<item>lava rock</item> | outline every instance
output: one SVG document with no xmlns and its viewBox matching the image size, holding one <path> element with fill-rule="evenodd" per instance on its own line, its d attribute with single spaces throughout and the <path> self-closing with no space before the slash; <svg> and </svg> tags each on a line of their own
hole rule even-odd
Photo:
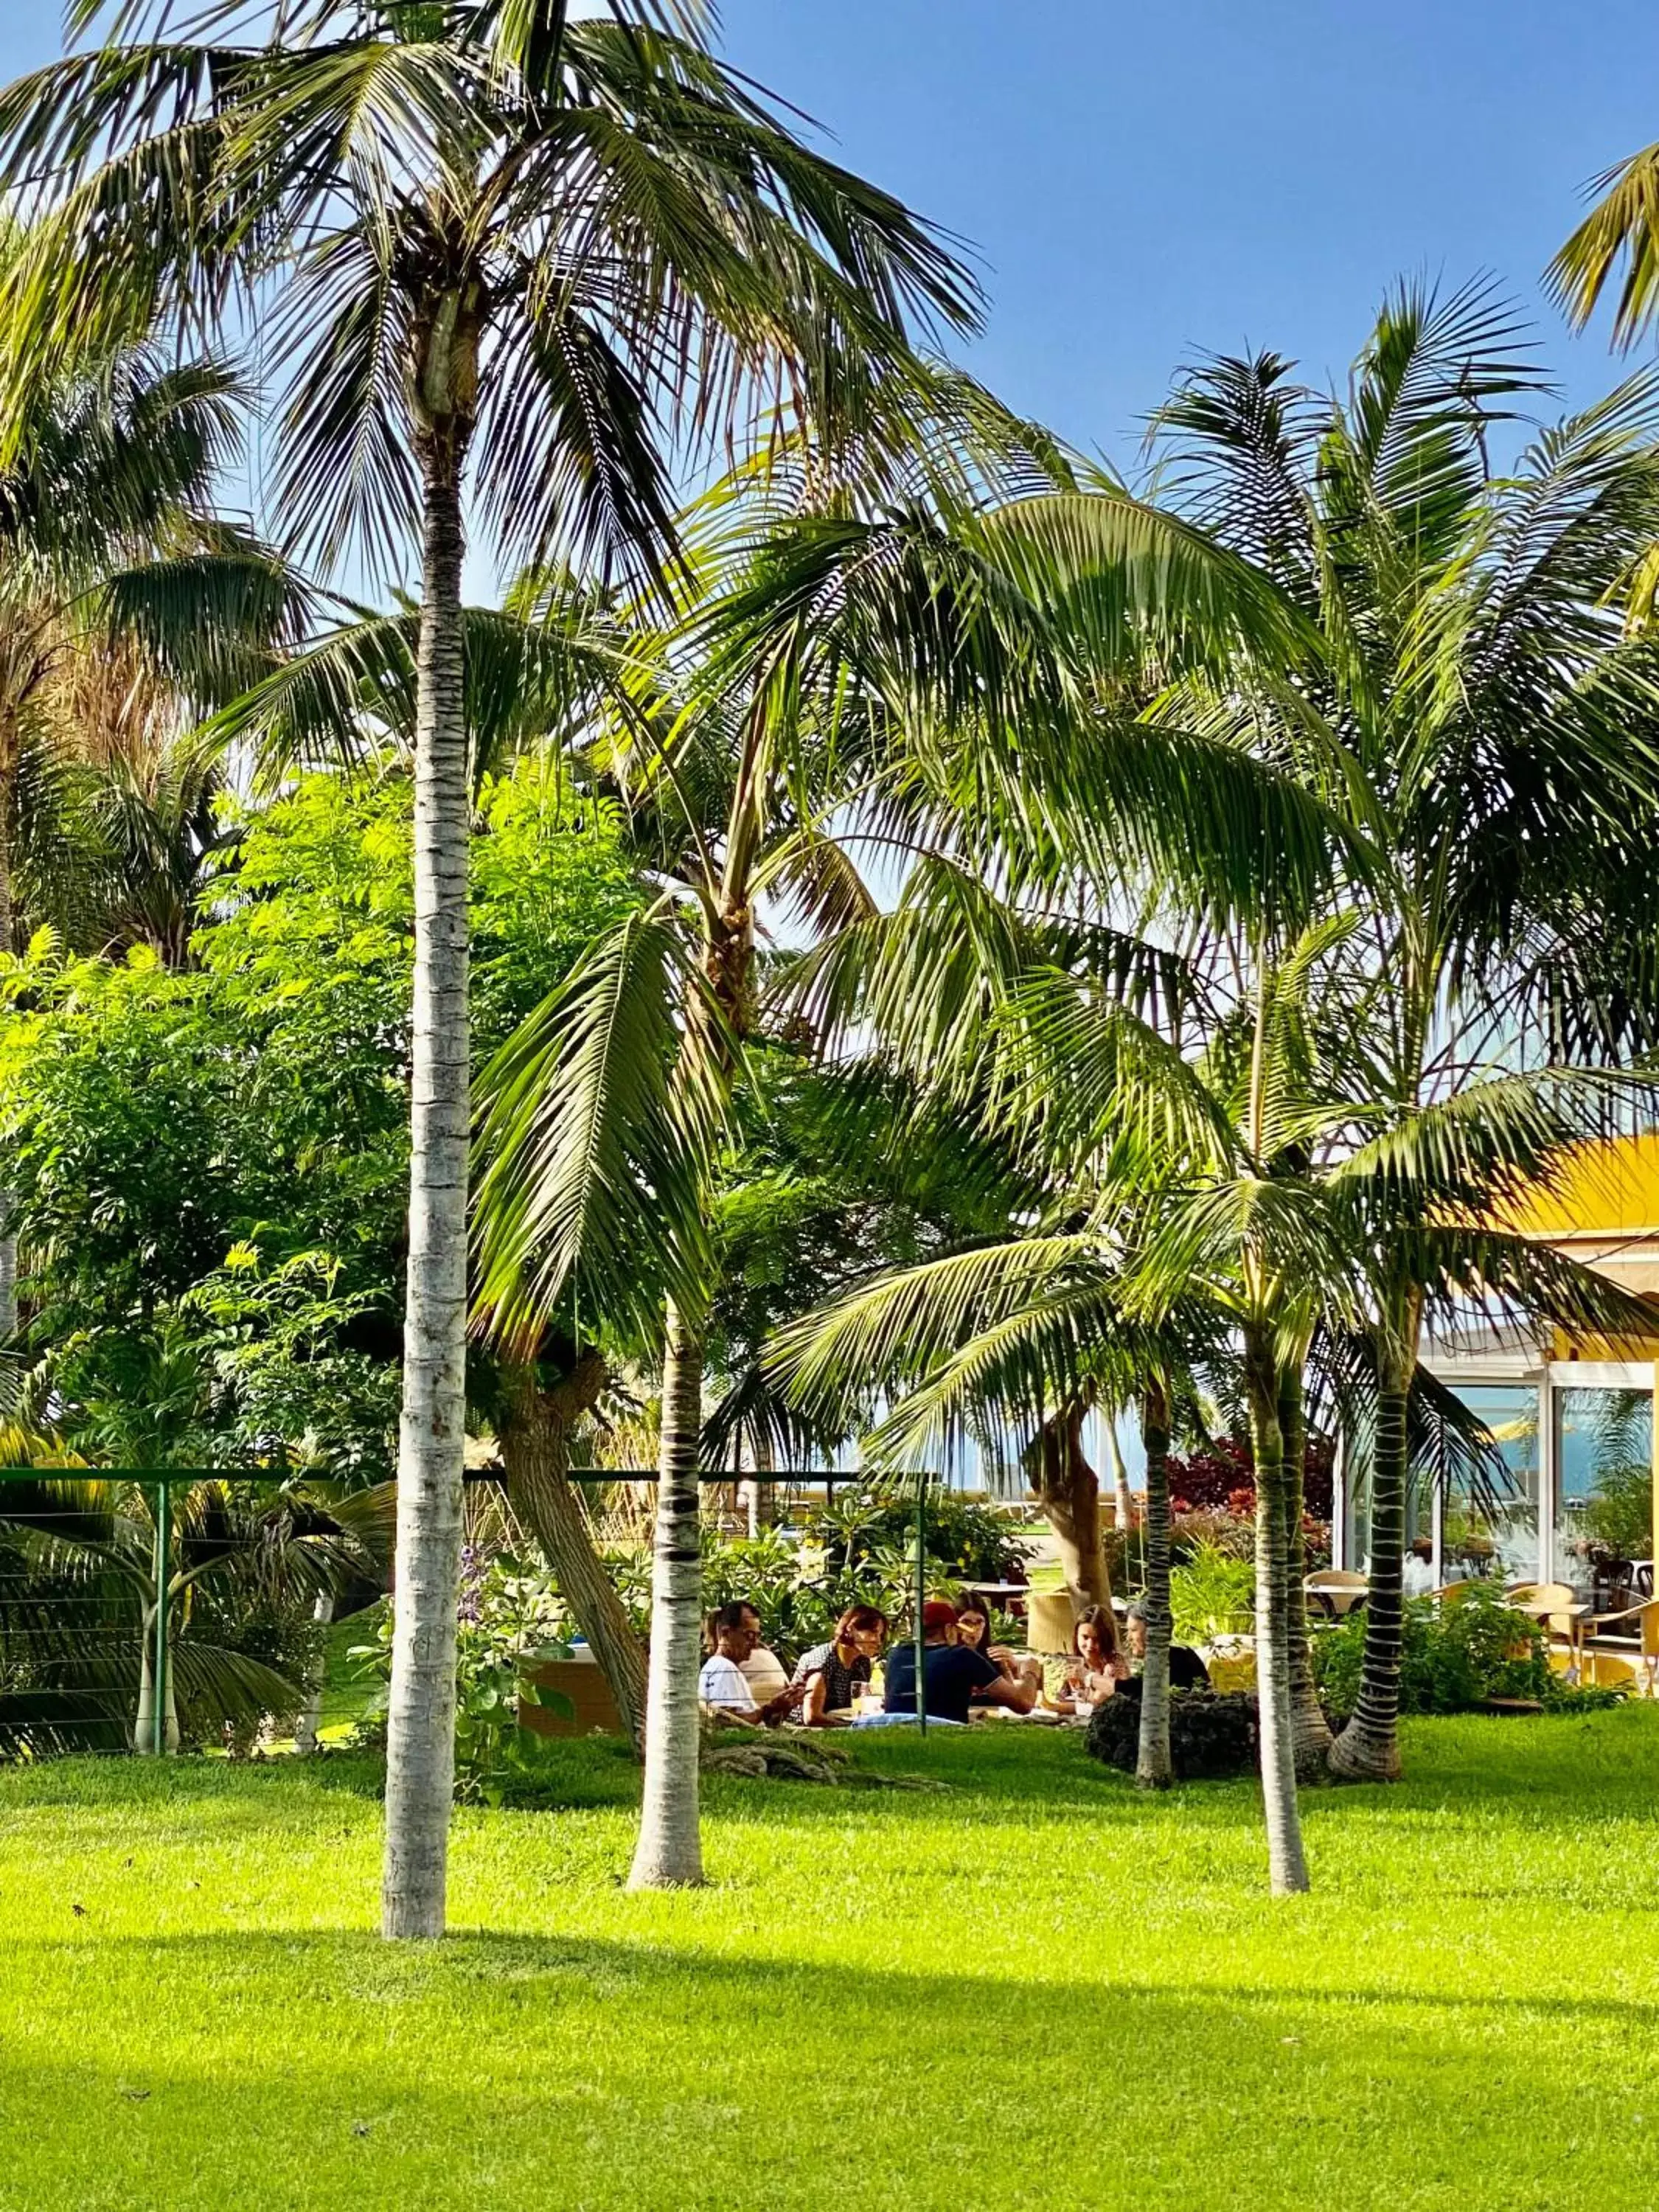
<svg viewBox="0 0 1659 2212">
<path fill-rule="evenodd" d="M 1259 1764 L 1259 1723 L 1256 1696 L 1248 1692 L 1224 1693 L 1196 1689 L 1170 1692 L 1170 1761 L 1176 1781 L 1230 1778 L 1255 1772 Z M 1096 1708 L 1088 1727 L 1085 1747 L 1090 1755 L 1131 1774 L 1138 1763 L 1142 1684 L 1137 1676 L 1120 1683 L 1115 1694 Z"/>
</svg>

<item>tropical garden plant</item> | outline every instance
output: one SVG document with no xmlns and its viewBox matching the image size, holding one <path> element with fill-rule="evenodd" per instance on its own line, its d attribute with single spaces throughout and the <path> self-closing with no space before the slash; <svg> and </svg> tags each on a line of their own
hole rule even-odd
<svg viewBox="0 0 1659 2212">
<path fill-rule="evenodd" d="M 422 574 L 415 723 L 416 921 L 410 1265 L 400 1475 L 399 1642 L 390 1727 L 384 1932 L 410 1936 L 441 1931 L 453 1747 L 453 1664 L 464 1421 L 468 1127 L 465 893 L 469 816 L 460 586 L 467 495 L 508 557 L 538 560 L 557 550 L 659 577 L 674 556 L 665 469 L 675 438 L 720 433 L 770 400 L 869 437 L 905 371 L 913 318 L 972 322 L 973 289 L 947 251 L 897 203 L 816 154 L 702 42 L 698 9 L 568 21 L 562 0 L 459 7 L 438 16 L 344 0 L 309 0 L 252 33 L 240 0 L 214 0 L 176 37 L 165 0 L 126 0 L 103 25 L 106 39 L 15 84 L 0 101 L 4 176 L 27 191 L 39 223 L 5 295 L 18 384 L 82 331 L 98 342 L 230 318 L 250 298 L 283 370 L 276 507 L 297 544 L 327 562 L 354 544 L 392 574 L 418 544 Z M 86 0 L 70 10 L 70 35 L 92 33 L 105 11 Z"/>
<path fill-rule="evenodd" d="M 1615 603 L 1652 540 L 1659 489 L 1658 394 L 1645 377 L 1534 439 L 1512 468 L 1499 469 L 1492 443 L 1540 389 L 1515 318 L 1480 287 L 1444 295 L 1407 286 L 1387 302 L 1343 401 L 1299 387 L 1282 359 L 1216 360 L 1190 373 L 1160 416 L 1167 483 L 1186 513 L 1267 573 L 1320 634 L 1321 651 L 1293 691 L 1263 670 L 1213 706 L 1273 757 L 1291 760 L 1367 840 L 1376 862 L 1352 887 L 1348 976 L 1352 1152 L 1333 1173 L 1370 1253 L 1365 1301 L 1380 1395 L 1371 1476 L 1370 1660 L 1364 1694 L 1331 1759 L 1338 1773 L 1386 1777 L 1398 1769 L 1394 1726 L 1406 1469 L 1406 1411 L 1429 1299 L 1450 1278 L 1497 1290 L 1535 1311 L 1598 1303 L 1595 1283 L 1503 1230 L 1492 1210 L 1524 1179 L 1547 1176 L 1567 1144 L 1619 1122 L 1620 1091 L 1605 1057 L 1629 1042 L 1577 988 L 1595 966 L 1598 888 L 1628 875 L 1630 822 L 1653 817 L 1657 661 L 1651 641 L 1625 629 Z"/>
</svg>

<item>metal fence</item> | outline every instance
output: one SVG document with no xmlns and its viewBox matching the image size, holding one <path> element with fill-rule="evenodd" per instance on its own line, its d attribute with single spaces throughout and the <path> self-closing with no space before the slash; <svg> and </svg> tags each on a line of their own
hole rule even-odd
<svg viewBox="0 0 1659 2212">
<path fill-rule="evenodd" d="M 37 1758 L 75 1751 L 131 1749 L 161 1756 L 178 1745 L 176 1665 L 200 1660 L 198 1647 L 179 1645 L 175 1626 L 199 1583 L 203 1557 L 223 1565 L 240 1538 L 228 1523 L 208 1531 L 182 1524 L 179 1509 L 198 1484 L 253 1492 L 281 1485 L 283 1476 L 221 1468 L 0 1468 L 0 1758 Z M 757 1474 L 705 1474 L 703 1490 L 731 1492 L 738 1483 L 763 1485 L 773 1517 L 787 1522 L 868 1478 L 837 1470 L 777 1469 Z M 927 1580 L 926 1512 L 936 1478 L 915 1480 L 913 1616 L 918 1680 L 925 1680 L 921 1607 Z M 654 1471 L 591 1468 L 570 1472 L 577 1486 L 655 1486 Z M 468 1485 L 501 1483 L 496 1471 L 469 1471 Z M 95 1506 L 76 1490 L 99 1485 L 106 1492 Z"/>
</svg>

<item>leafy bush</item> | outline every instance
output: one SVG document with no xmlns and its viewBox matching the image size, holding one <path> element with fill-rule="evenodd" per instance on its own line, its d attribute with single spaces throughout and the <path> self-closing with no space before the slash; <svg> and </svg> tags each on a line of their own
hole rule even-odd
<svg viewBox="0 0 1659 2212">
<path fill-rule="evenodd" d="M 538 1695 L 521 1678 L 527 1664 L 570 1656 L 570 1646 L 556 1633 L 565 1619 L 562 1604 L 547 1575 L 503 1553 L 487 1559 L 470 1551 L 464 1556 L 461 1602 L 458 1620 L 456 1746 L 456 1795 L 459 1799 L 496 1806 L 535 1793 L 548 1757 L 546 1744 L 518 1724 L 518 1701 Z M 379 1685 L 358 1725 L 359 1742 L 383 1743 L 393 1629 L 392 1607 L 383 1608 L 374 1644 L 355 1647 L 350 1656 Z M 555 1692 L 542 1692 L 541 1701 L 556 1706 L 564 1703 Z"/>
<path fill-rule="evenodd" d="M 1221 1779 L 1255 1772 L 1258 1763 L 1259 1729 L 1255 1696 L 1194 1690 L 1170 1693 L 1170 1762 L 1177 1780 Z M 1133 1677 L 1120 1684 L 1116 1694 L 1097 1707 L 1090 1723 L 1085 1746 L 1090 1755 L 1128 1773 L 1137 1765 L 1142 1686 L 1139 1678 Z"/>
<path fill-rule="evenodd" d="M 1169 1463 L 1170 1493 L 1177 1510 L 1224 1510 L 1244 1518 L 1254 1513 L 1255 1488 L 1253 1455 L 1247 1438 L 1222 1437 L 1206 1449 L 1184 1457 L 1171 1454 Z M 1306 1443 L 1304 1465 L 1304 1498 L 1306 1511 L 1318 1520 L 1329 1521 L 1334 1504 L 1334 1446 L 1328 1439 L 1310 1436 Z"/>
<path fill-rule="evenodd" d="M 291 1730 L 304 1704 L 307 1687 L 318 1680 L 325 1663 L 325 1631 L 314 1620 L 310 1594 L 268 1592 L 215 1584 L 210 1578 L 191 1591 L 191 1627 L 198 1638 L 259 1664 L 294 1687 L 291 1705 L 267 1715 L 250 1711 L 227 1720 L 214 1698 L 192 1700 L 183 1681 L 174 1674 L 181 1740 L 188 1747 L 220 1742 L 233 1758 L 250 1755 L 267 1720 L 279 1736 Z"/>
<path fill-rule="evenodd" d="M 1254 1511 L 1237 1515 L 1222 1507 L 1200 1507 L 1172 1514 L 1171 1556 L 1173 1565 L 1184 1564 L 1200 1547 L 1207 1546 L 1234 1558 L 1249 1560 L 1254 1557 L 1255 1534 Z"/>
<path fill-rule="evenodd" d="M 1652 1545 L 1653 1480 L 1651 1468 L 1646 1463 L 1634 1462 L 1601 1469 L 1596 1493 L 1585 1503 L 1581 1524 L 1592 1546 L 1601 1546 L 1610 1557 L 1626 1561 L 1647 1558 Z"/>
<path fill-rule="evenodd" d="M 879 1559 L 914 1558 L 916 1509 L 913 1492 L 902 1481 L 877 1479 L 836 1491 L 825 1506 L 812 1510 L 806 1517 L 806 1530 L 843 1570 Z M 924 1516 L 924 1542 L 928 1561 L 945 1576 L 958 1581 L 999 1581 L 1016 1578 L 1012 1571 L 1023 1565 L 1026 1547 L 1006 1515 L 957 1492 L 935 1491 L 927 1498 Z"/>
<path fill-rule="evenodd" d="M 1252 1562 L 1227 1553 L 1206 1540 L 1199 1540 L 1186 1561 L 1170 1571 L 1170 1595 L 1175 1639 L 1185 1643 L 1205 1643 L 1218 1634 L 1249 1632 L 1253 1618 L 1255 1574 Z"/>
<path fill-rule="evenodd" d="M 1407 1714 L 1458 1712 L 1475 1709 L 1495 1698 L 1534 1701 L 1550 1709 L 1582 1710 L 1618 1700 L 1618 1693 L 1575 1690 L 1548 1667 L 1548 1638 L 1541 1626 L 1508 1604 L 1498 1585 L 1475 1581 L 1455 1601 L 1438 1607 L 1427 1598 L 1407 1600 L 1404 1609 L 1400 1708 Z M 1364 1610 L 1313 1633 L 1313 1667 L 1322 1701 L 1334 1716 L 1346 1717 L 1357 1704 L 1364 1637 Z"/>
</svg>

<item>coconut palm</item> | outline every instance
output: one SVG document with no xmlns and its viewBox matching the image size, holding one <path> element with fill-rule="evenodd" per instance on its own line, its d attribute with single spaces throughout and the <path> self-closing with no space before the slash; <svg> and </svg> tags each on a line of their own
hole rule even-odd
<svg viewBox="0 0 1659 2212">
<path fill-rule="evenodd" d="M 1645 376 L 1537 438 L 1501 473 L 1490 448 L 1540 388 L 1511 316 L 1480 288 L 1448 296 L 1407 286 L 1387 302 L 1343 401 L 1299 387 L 1278 356 L 1214 360 L 1189 373 L 1159 418 L 1167 485 L 1186 514 L 1260 568 L 1320 631 L 1323 647 L 1292 690 L 1261 661 L 1210 698 L 1212 714 L 1275 761 L 1290 762 L 1365 836 L 1378 859 L 1353 893 L 1364 933 L 1347 984 L 1357 1010 L 1352 1202 L 1373 1240 L 1369 1311 L 1382 1395 L 1372 1493 L 1372 1576 L 1365 1698 L 1332 1755 L 1340 1773 L 1394 1772 L 1407 1401 L 1416 1365 L 1425 1299 L 1449 1255 L 1436 1205 L 1483 1206 L 1613 1114 L 1610 1088 L 1550 1065 L 1552 1047 L 1593 1060 L 1610 1042 L 1594 1000 L 1562 1024 L 1559 1006 L 1601 963 L 1607 915 L 1636 908 L 1644 894 L 1639 854 L 1659 787 L 1659 653 L 1616 610 L 1659 525 L 1659 383 Z M 1492 1265 L 1545 1297 L 1520 1251 L 1492 1248 Z M 1187 684 L 1178 710 L 1188 720 L 1200 711 Z"/>
<path fill-rule="evenodd" d="M 173 737 L 210 680 L 208 664 L 276 634 L 289 607 L 293 586 L 247 538 L 215 520 L 210 505 L 223 465 L 235 453 L 240 396 L 234 376 L 210 361 L 168 364 L 144 337 L 106 349 L 85 345 L 27 382 L 13 407 L 6 461 L 0 465 L 0 951 L 15 950 L 20 929 L 51 922 L 74 942 L 100 941 L 100 908 L 111 892 L 113 859 L 81 805 L 103 737 Z M 0 1342 L 16 1333 L 15 1249 L 0 1194 Z M 0 267 L 14 265 L 30 241 L 13 228 L 0 241 Z M 240 594 L 233 607 L 223 589 L 233 576 Z"/>
<path fill-rule="evenodd" d="M 7 296 L 23 369 L 75 331 L 228 318 L 251 291 L 271 356 L 285 362 L 276 501 L 300 542 L 325 559 L 354 544 L 393 572 L 418 543 L 422 583 L 416 696 L 416 933 L 413 1147 L 397 1630 L 391 1703 L 384 1929 L 391 1936 L 441 1930 L 453 1757 L 453 1645 L 460 1519 L 468 1129 L 465 888 L 468 818 L 460 612 L 465 497 L 511 558 L 565 553 L 655 574 L 672 553 L 666 457 L 674 441 L 718 434 L 772 402 L 870 436 L 902 398 L 913 318 L 971 324 L 973 288 L 943 246 L 896 202 L 804 147 L 767 100 L 715 60 L 698 37 L 697 9 L 568 21 L 563 0 L 421 10 L 370 0 L 301 0 L 248 33 L 241 0 L 209 0 L 178 39 L 167 0 L 123 0 L 108 20 L 109 40 L 22 81 L 0 100 L 5 178 L 42 204 L 36 246 Z M 105 11 L 76 0 L 70 32 L 85 33 Z"/>
<path fill-rule="evenodd" d="M 1578 328 L 1587 324 L 1620 271 L 1613 334 L 1614 344 L 1628 346 L 1652 325 L 1659 297 L 1659 143 L 1634 153 L 1596 178 L 1589 189 L 1599 196 L 1594 207 L 1555 256 L 1546 274 L 1546 284 Z"/>
<path fill-rule="evenodd" d="M 587 1302 L 647 1325 L 647 1306 L 663 1301 L 665 1376 L 645 1814 L 634 1880 L 678 1883 L 702 1878 L 696 1794 L 696 1485 L 705 1328 L 712 1291 L 714 1167 L 758 1012 L 757 902 L 793 901 L 820 941 L 853 947 L 882 921 L 860 872 L 860 849 L 941 870 L 964 888 L 986 869 L 1050 885 L 1085 869 L 1117 883 L 1125 849 L 1183 868 L 1218 900 L 1234 884 L 1314 879 L 1325 868 L 1330 817 L 1303 793 L 1203 734 L 1148 730 L 1097 700 L 1096 675 L 1125 632 L 1157 623 L 1156 584 L 1173 569 L 1205 611 L 1171 650 L 1194 659 L 1261 627 L 1245 568 L 1104 483 L 1081 488 L 1071 464 L 958 380 L 936 379 L 926 398 L 935 439 L 840 470 L 798 444 L 714 497 L 714 534 L 699 546 L 702 594 L 663 645 L 663 679 L 623 718 L 613 750 L 638 793 L 672 825 L 663 901 L 595 951 L 491 1071 L 482 1297 L 501 1329 L 543 1322 L 575 1277 Z M 1088 823 L 1096 841 L 1080 860 L 1061 823 Z M 809 970 L 834 1000 L 848 963 Z M 1275 639 L 1288 619 L 1269 606 Z"/>
</svg>

